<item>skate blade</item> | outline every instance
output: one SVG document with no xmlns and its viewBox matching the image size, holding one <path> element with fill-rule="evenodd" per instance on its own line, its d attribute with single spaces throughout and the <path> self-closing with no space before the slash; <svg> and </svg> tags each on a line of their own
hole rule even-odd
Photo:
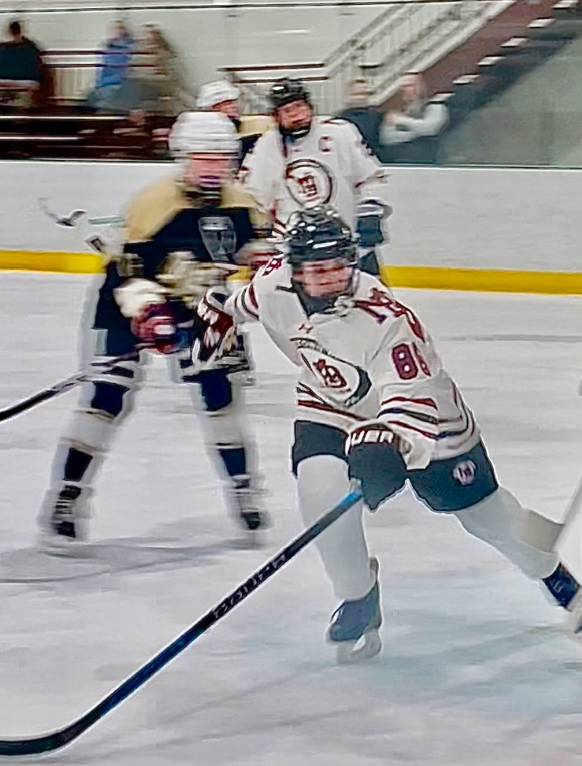
<svg viewBox="0 0 582 766">
<path fill-rule="evenodd" d="M 85 540 L 70 538 L 59 536 L 44 531 L 38 536 L 37 547 L 38 551 L 50 556 L 77 558 L 89 555 L 92 546 Z"/>
<path fill-rule="evenodd" d="M 351 664 L 360 662 L 375 657 L 381 652 L 382 644 L 378 630 L 371 630 L 364 634 L 364 636 L 357 641 L 346 641 L 335 644 L 336 648 L 336 660 L 339 665 Z"/>
<path fill-rule="evenodd" d="M 250 530 L 246 529 L 240 533 L 240 535 L 231 541 L 231 547 L 241 550 L 254 550 L 264 548 L 266 545 L 266 537 L 264 529 L 261 528 L 256 530 Z"/>
</svg>

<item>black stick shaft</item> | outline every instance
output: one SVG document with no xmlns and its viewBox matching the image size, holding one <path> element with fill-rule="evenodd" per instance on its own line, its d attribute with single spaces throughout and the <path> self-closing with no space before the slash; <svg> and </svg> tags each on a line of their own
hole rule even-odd
<svg viewBox="0 0 582 766">
<path fill-rule="evenodd" d="M 88 373 L 84 372 L 78 372 L 56 383 L 50 387 L 42 390 L 19 402 L 7 408 L 0 410 L 0 422 L 8 420 L 34 407 L 39 404 L 63 393 L 73 388 L 88 378 Z M 96 363 L 96 366 L 113 366 L 118 363 L 133 358 L 136 354 L 136 351 L 102 362 Z"/>
<path fill-rule="evenodd" d="M 0 756 L 22 756 L 50 752 L 61 748 L 78 737 L 137 690 L 211 627 L 258 588 L 263 583 L 272 576 L 320 534 L 357 503 L 362 497 L 358 489 L 348 495 L 333 509 L 292 541 L 198 621 L 123 682 L 106 697 L 77 720 L 60 730 L 31 738 L 0 740 Z"/>
</svg>

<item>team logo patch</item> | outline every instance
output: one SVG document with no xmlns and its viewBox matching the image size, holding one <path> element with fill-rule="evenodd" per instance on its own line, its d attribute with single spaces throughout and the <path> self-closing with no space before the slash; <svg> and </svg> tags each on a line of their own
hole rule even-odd
<svg viewBox="0 0 582 766">
<path fill-rule="evenodd" d="M 332 198 L 334 190 L 333 177 L 329 168 L 319 161 L 311 159 L 299 159 L 291 162 L 286 166 L 285 177 L 286 186 L 294 201 L 304 208 L 310 208 L 329 203 Z"/>
<path fill-rule="evenodd" d="M 327 399 L 343 407 L 352 407 L 363 399 L 368 393 L 372 386 L 371 381 L 367 373 L 356 364 L 340 358 L 330 353 L 315 339 L 303 336 L 291 338 L 296 346 L 300 357 L 305 367 L 315 379 L 317 387 L 324 392 Z"/>
<path fill-rule="evenodd" d="M 453 476 L 461 485 L 466 486 L 472 484 L 475 479 L 477 467 L 474 461 L 468 460 L 457 463 L 453 471 Z"/>
<path fill-rule="evenodd" d="M 203 242 L 209 254 L 214 262 L 231 262 L 231 257 L 236 253 L 237 245 L 237 239 L 234 224 L 230 217 L 216 215 L 218 216 L 206 216 L 199 219 L 199 231 Z"/>
</svg>

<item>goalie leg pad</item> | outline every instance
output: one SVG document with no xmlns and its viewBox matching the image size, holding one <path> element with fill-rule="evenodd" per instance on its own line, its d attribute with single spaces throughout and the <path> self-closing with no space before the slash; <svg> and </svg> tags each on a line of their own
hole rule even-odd
<svg viewBox="0 0 582 766">
<path fill-rule="evenodd" d="M 318 549 L 337 598 L 341 601 L 352 601 L 364 597 L 374 586 L 375 578 L 370 570 L 368 549 L 365 537 L 362 519 L 363 508 L 360 502 L 346 513 L 320 536 L 314 542 Z M 301 460 L 297 469 L 299 507 L 306 526 L 311 525 L 350 492 L 351 488 L 346 461 L 336 456 L 320 454 Z"/>
</svg>

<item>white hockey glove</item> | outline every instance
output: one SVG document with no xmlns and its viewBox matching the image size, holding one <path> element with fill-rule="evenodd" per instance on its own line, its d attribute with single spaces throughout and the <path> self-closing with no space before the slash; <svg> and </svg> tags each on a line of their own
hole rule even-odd
<svg viewBox="0 0 582 766">
<path fill-rule="evenodd" d="M 389 241 L 387 226 L 387 220 L 392 213 L 392 208 L 380 200 L 370 198 L 362 201 L 358 204 L 356 213 L 357 217 L 356 230 L 358 237 L 358 246 L 363 249 L 370 249 Z"/>
<path fill-rule="evenodd" d="M 219 362 L 236 347 L 237 343 L 236 331 L 233 317 L 223 309 L 229 294 L 224 289 L 216 287 L 208 290 L 196 308 L 196 315 L 197 319 L 195 332 L 197 340 L 193 349 L 193 362 L 196 367 L 205 369 L 223 366 Z"/>
</svg>

